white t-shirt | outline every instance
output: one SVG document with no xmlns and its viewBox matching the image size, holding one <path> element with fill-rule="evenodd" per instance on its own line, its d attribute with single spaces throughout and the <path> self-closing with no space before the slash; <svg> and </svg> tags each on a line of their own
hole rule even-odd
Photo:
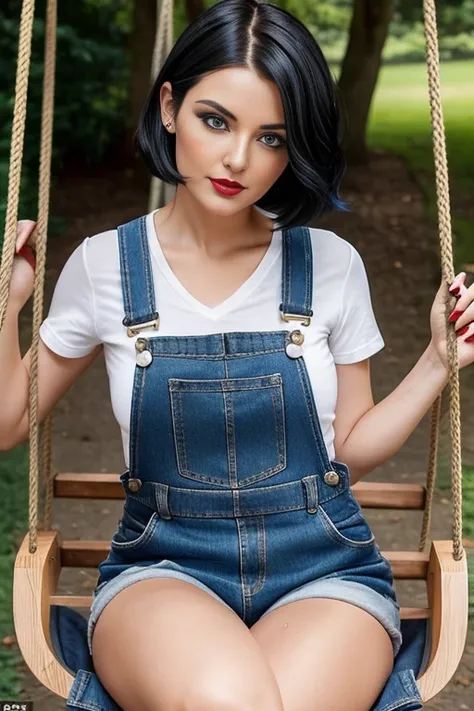
<svg viewBox="0 0 474 711">
<path fill-rule="evenodd" d="M 164 335 L 202 335 L 221 332 L 291 330 L 299 327 L 305 334 L 304 355 L 330 460 L 335 458 L 333 425 L 337 395 L 336 364 L 354 363 L 370 357 L 385 346 L 373 312 L 366 270 L 360 255 L 350 243 L 328 230 L 310 227 L 313 256 L 313 315 L 310 327 L 302 327 L 296 322 L 285 323 L 280 317 L 282 240 L 281 230 L 274 231 L 270 246 L 254 272 L 228 299 L 212 308 L 202 304 L 187 291 L 171 270 L 158 240 L 151 211 L 146 218 L 147 235 L 150 248 L 157 310 L 160 314 L 160 329 L 153 337 Z M 129 466 L 129 431 L 133 378 L 136 364 L 135 337 L 129 338 L 122 323 L 124 316 L 120 272 L 117 229 L 112 229 L 84 239 L 70 256 L 58 278 L 48 315 L 40 327 L 40 337 L 51 350 L 63 357 L 82 357 L 103 342 L 113 411 L 121 430 L 125 462 Z M 142 331 L 148 338 L 152 332 Z"/>
</svg>

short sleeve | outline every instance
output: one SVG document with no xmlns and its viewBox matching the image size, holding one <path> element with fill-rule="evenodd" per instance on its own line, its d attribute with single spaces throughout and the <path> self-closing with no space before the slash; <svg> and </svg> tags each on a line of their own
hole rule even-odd
<svg viewBox="0 0 474 711">
<path fill-rule="evenodd" d="M 351 256 L 348 269 L 341 292 L 341 298 L 338 322 L 329 337 L 329 346 L 336 364 L 348 364 L 358 362 L 371 356 L 382 349 L 385 345 L 373 311 L 369 284 L 366 269 L 361 257 L 356 249 L 350 244 Z"/>
<path fill-rule="evenodd" d="M 66 262 L 58 278 L 53 295 L 48 315 L 39 328 L 40 337 L 51 350 L 63 357 L 76 358 L 89 354 L 101 341 L 97 333 L 95 318 L 94 292 L 87 265 L 86 257 L 87 245 L 90 238 L 86 238 L 74 251 Z"/>
</svg>

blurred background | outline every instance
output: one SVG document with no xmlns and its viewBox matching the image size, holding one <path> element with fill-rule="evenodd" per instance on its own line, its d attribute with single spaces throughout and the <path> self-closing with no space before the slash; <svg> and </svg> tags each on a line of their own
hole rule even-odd
<svg viewBox="0 0 474 711">
<path fill-rule="evenodd" d="M 436 202 L 421 0 L 273 0 L 276 4 L 301 18 L 319 42 L 337 79 L 347 115 L 345 145 L 348 167 L 341 196 L 350 202 L 350 212 L 330 215 L 314 224 L 336 231 L 359 249 L 368 270 L 375 312 L 387 346 L 373 358 L 373 385 L 376 402 L 393 390 L 416 362 L 429 341 L 429 309 L 440 281 Z M 157 0 L 79 0 L 59 2 L 53 167 L 46 295 L 49 301 L 57 275 L 70 253 L 85 237 L 120 224 L 148 211 L 149 176 L 134 154 L 131 140 L 150 81 L 150 70 L 157 18 Z M 446 130 L 456 270 L 474 271 L 474 0 L 438 0 L 437 7 L 440 46 L 442 98 Z M 102 360 L 58 406 L 54 427 L 54 468 L 64 471 L 119 471 L 122 459 L 119 431 L 109 405 L 106 375 Z M 0 455 L 0 698 L 40 699 L 41 693 L 22 666 L 14 634 L 11 606 L 12 570 L 18 544 L 27 531 L 28 445 Z M 1 0 L 0 17 L 0 248 L 5 217 L 21 0 Z M 19 218 L 36 219 L 46 0 L 37 0 Z M 474 367 L 462 372 L 465 545 L 470 555 L 474 541 Z M 398 455 L 376 471 L 372 479 L 423 481 L 428 453 L 427 418 Z M 465 663 L 447 692 L 428 706 L 433 709 L 474 709 L 474 638 L 466 650 Z M 389 516 L 383 510 L 371 520 L 383 548 L 417 547 L 420 519 Z M 436 537 L 450 538 L 449 458 L 441 453 L 439 483 L 434 516 Z M 96 529 L 97 516 L 109 510 L 98 507 L 93 514 L 76 507 L 74 524 L 69 511 L 57 511 L 56 525 L 72 526 L 66 537 L 103 537 Z M 216 0 L 175 0 L 174 39 L 176 36 Z M 31 315 L 26 308 L 19 319 L 22 353 L 28 349 L 31 337 Z M 50 698 L 34 709 L 62 708 Z M 87 578 L 78 584 L 93 589 L 96 580 Z M 442 436 L 447 440 L 446 408 Z M 107 533 L 116 529 L 114 514 Z"/>
</svg>

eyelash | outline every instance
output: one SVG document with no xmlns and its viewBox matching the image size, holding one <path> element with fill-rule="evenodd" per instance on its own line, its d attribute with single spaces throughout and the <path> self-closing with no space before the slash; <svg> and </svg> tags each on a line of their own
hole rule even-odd
<svg viewBox="0 0 474 711">
<path fill-rule="evenodd" d="M 227 126 L 227 122 L 221 116 L 214 114 L 200 114 L 199 117 L 207 128 L 211 130 L 220 131 L 223 129 L 213 127 L 206 123 L 206 120 L 212 118 L 216 118 L 221 121 Z M 273 145 L 265 144 L 267 148 L 272 148 L 275 150 L 286 147 L 287 141 L 278 134 L 271 134 L 264 134 L 265 136 L 269 136 L 276 137 L 280 141 L 280 145 Z"/>
</svg>

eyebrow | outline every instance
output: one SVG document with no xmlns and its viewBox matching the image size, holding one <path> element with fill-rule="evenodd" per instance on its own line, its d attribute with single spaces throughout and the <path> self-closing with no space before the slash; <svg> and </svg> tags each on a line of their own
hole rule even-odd
<svg viewBox="0 0 474 711">
<path fill-rule="evenodd" d="M 194 102 L 200 104 L 206 104 L 218 110 L 225 115 L 236 122 L 237 118 L 230 111 L 218 103 L 218 102 L 211 100 L 204 99 Z M 278 123 L 274 124 L 264 124 L 258 127 L 261 129 L 282 129 L 286 130 L 286 125 L 283 123 Z"/>
</svg>

